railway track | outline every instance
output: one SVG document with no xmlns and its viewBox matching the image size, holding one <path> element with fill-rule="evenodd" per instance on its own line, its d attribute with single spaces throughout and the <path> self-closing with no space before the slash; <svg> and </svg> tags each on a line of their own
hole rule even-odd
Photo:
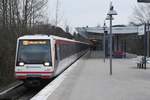
<svg viewBox="0 0 150 100">
<path fill-rule="evenodd" d="M 25 87 L 24 86 L 22 82 L 20 83 L 18 83 L 18 84 L 11 87 L 1 92 L 0 93 L 0 100 L 29 100 L 31 98 L 36 94 L 43 88 L 44 88 L 44 87 L 46 84 L 42 86 L 37 88 L 38 87 L 29 89 Z"/>
<path fill-rule="evenodd" d="M 4 90 L 1 92 L 0 93 L 0 100 L 15 100 L 18 96 L 22 95 L 23 92 L 27 90 L 25 89 L 27 88 L 23 87 L 23 83 L 19 83 L 21 84 L 18 84 L 8 88 L 9 89 Z"/>
<path fill-rule="evenodd" d="M 26 88 L 23 83 L 24 82 L 21 82 L 6 89 L 2 91 L 0 91 L 0 100 L 29 100 L 34 96 L 48 84 L 56 79 L 54 78 L 52 78 L 52 79 L 41 86 L 39 87 L 33 88 L 35 87 L 31 88 Z M 58 77 L 75 62 L 77 61 L 74 61 L 73 63 L 60 74 L 56 77 Z"/>
<path fill-rule="evenodd" d="M 47 82 L 41 86 L 39 87 L 33 88 L 35 87 L 31 88 L 26 88 L 23 83 L 24 82 L 19 83 L 8 88 L 0 92 L 0 100 L 29 100 L 34 96 L 48 84 L 56 79 L 54 77 L 53 79 Z M 59 75 L 61 75 L 66 69 L 62 72 L 62 73 L 58 75 L 57 77 L 59 77 Z M 68 66 L 67 70 L 69 68 Z"/>
</svg>

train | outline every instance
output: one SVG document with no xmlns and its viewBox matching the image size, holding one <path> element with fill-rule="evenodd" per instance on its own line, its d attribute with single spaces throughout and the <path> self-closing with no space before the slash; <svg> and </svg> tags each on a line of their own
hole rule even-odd
<svg viewBox="0 0 150 100">
<path fill-rule="evenodd" d="M 15 76 L 17 80 L 19 80 L 23 81 L 25 86 L 28 87 L 32 87 L 41 85 L 43 81 L 50 80 L 56 77 L 60 74 L 66 69 L 74 62 L 87 52 L 89 50 L 90 44 L 70 39 L 60 37 L 52 35 L 24 35 L 26 36 L 22 36 L 17 39 L 16 53 L 15 64 Z"/>
</svg>

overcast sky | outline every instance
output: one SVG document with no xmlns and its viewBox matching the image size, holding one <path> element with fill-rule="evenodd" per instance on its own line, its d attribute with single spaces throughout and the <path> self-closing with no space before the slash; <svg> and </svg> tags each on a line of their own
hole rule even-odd
<svg viewBox="0 0 150 100">
<path fill-rule="evenodd" d="M 109 8 L 110 0 L 59 0 L 59 20 L 61 20 L 61 23 L 59 24 L 68 24 L 74 27 L 79 27 L 88 26 L 86 25 L 93 27 L 99 25 L 101 25 L 102 26 L 107 13 Z M 112 0 L 114 7 L 118 14 L 118 15 L 114 17 L 115 19 L 113 23 L 114 24 L 128 24 L 128 23 L 133 12 L 133 8 L 137 5 L 137 0 Z M 48 10 L 49 14 L 50 21 L 53 22 L 54 22 L 55 17 L 56 5 L 56 0 L 49 0 Z"/>
</svg>

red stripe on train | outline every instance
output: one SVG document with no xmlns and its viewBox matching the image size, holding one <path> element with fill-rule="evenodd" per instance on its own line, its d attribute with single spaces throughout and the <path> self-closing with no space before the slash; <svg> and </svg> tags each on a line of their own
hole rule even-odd
<svg viewBox="0 0 150 100">
<path fill-rule="evenodd" d="M 29 78 L 30 77 L 24 76 L 16 76 L 16 79 L 20 79 L 21 80 Z M 45 79 L 50 79 L 52 77 L 50 76 L 41 76 L 38 78 Z"/>
<path fill-rule="evenodd" d="M 14 72 L 17 74 L 49 74 L 54 72 Z"/>
<path fill-rule="evenodd" d="M 27 76 L 16 76 L 16 79 L 19 79 L 24 80 L 22 79 L 27 79 Z"/>
</svg>

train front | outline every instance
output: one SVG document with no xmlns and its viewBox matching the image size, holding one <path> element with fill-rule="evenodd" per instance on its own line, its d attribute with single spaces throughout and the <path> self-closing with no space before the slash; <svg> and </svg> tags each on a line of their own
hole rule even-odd
<svg viewBox="0 0 150 100">
<path fill-rule="evenodd" d="M 52 60 L 51 53 L 51 46 L 50 39 L 37 39 L 39 40 L 31 39 L 19 39 L 17 45 L 16 59 L 15 74 L 16 78 L 20 80 L 23 80 L 26 86 L 37 86 L 41 84 L 41 81 L 46 80 L 48 80 L 52 78 L 53 74 Z"/>
</svg>

